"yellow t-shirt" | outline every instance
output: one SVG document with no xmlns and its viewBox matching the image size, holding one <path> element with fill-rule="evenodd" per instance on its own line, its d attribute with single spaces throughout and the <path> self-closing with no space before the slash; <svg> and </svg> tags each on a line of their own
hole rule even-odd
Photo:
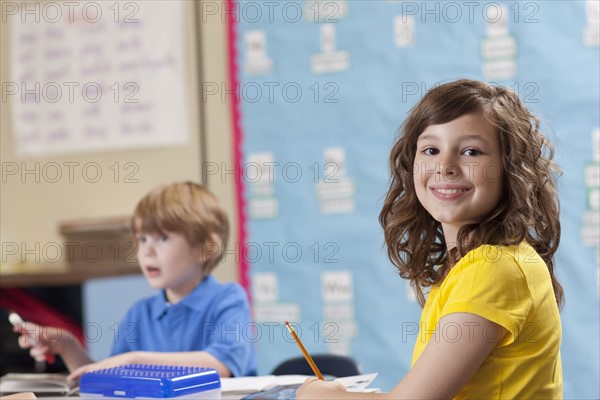
<svg viewBox="0 0 600 400">
<path fill-rule="evenodd" d="M 547 265 L 530 245 L 524 242 L 518 246 L 496 246 L 484 245 L 466 254 L 451 270 L 441 284 L 432 287 L 422 313 L 419 332 L 413 353 L 412 364 L 416 362 L 434 333 L 440 318 L 451 313 L 462 312 L 475 314 L 506 328 L 509 332 L 493 350 L 475 374 L 455 398 L 492 399 L 562 399 L 562 370 L 559 350 L 562 336 L 560 317 Z M 490 338 L 497 334 L 495 329 L 483 331 Z M 441 328 L 438 333 L 442 338 L 445 333 Z M 455 328 L 448 336 L 457 333 Z"/>
</svg>

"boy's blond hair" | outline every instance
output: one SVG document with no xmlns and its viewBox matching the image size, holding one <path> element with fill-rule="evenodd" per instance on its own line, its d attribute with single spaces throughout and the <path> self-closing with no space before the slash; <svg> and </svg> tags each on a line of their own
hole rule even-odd
<svg viewBox="0 0 600 400">
<path fill-rule="evenodd" d="M 136 207 L 131 220 L 133 233 L 161 233 L 166 231 L 180 234 L 184 236 L 191 247 L 202 246 L 202 251 L 207 257 L 203 267 L 204 276 L 209 275 L 221 259 L 224 253 L 229 233 L 229 225 L 227 215 L 215 196 L 203 186 L 192 182 L 177 182 L 161 186 L 153 190 L 140 200 Z"/>
</svg>

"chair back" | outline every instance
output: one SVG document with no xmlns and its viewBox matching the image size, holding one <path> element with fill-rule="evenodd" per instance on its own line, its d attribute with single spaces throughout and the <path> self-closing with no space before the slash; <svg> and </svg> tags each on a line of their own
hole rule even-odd
<svg viewBox="0 0 600 400">
<path fill-rule="evenodd" d="M 327 375 L 335 377 L 342 377 L 360 375 L 359 367 L 353 358 L 345 356 L 328 354 L 311 355 L 315 363 L 323 375 Z M 287 360 L 278 365 L 272 372 L 273 375 L 314 375 L 314 373 L 304 357 L 296 357 Z"/>
</svg>

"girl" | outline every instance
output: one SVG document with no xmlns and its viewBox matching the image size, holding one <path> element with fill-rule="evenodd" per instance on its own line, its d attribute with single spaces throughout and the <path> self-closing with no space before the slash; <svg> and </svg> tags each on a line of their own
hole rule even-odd
<svg viewBox="0 0 600 400">
<path fill-rule="evenodd" d="M 68 378 L 76 379 L 88 371 L 135 363 L 210 367 L 216 369 L 222 377 L 256 375 L 256 358 L 253 344 L 241 335 L 242 331 L 250 322 L 250 309 L 245 292 L 238 284 L 221 284 L 210 274 L 218 265 L 224 253 L 229 231 L 228 217 L 215 196 L 204 187 L 192 182 L 177 182 L 152 190 L 138 203 L 132 218 L 132 229 L 138 244 L 137 256 L 142 272 L 152 287 L 161 290 L 157 295 L 137 302 L 128 312 L 120 324 L 110 357 L 94 363 L 79 342 L 67 333 L 54 327 L 41 327 L 30 322 L 14 329 L 21 334 L 20 345 L 24 348 L 31 348 L 30 355 L 39 361 L 45 360 L 48 352 L 60 354 L 71 373 Z M 28 338 L 33 336 L 37 341 L 33 345 Z"/>
<path fill-rule="evenodd" d="M 471 80 L 460 80 L 432 88 L 412 110 L 391 153 L 391 184 L 379 219 L 383 227 L 389 256 L 403 278 L 409 279 L 423 308 L 411 369 L 392 391 L 383 395 L 346 393 L 337 383 L 309 380 L 297 391 L 297 398 L 411 398 L 535 398 L 556 399 L 562 397 L 562 377 L 560 356 L 561 328 L 559 311 L 564 292 L 554 276 L 553 256 L 559 244 L 560 228 L 557 196 L 553 173 L 558 171 L 552 161 L 552 148 L 539 130 L 539 122 L 511 90 Z M 424 292 L 429 287 L 427 299 Z"/>
</svg>

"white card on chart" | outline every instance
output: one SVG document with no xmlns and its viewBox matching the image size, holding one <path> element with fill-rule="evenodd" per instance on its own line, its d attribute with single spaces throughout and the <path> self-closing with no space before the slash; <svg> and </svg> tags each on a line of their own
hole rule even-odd
<svg viewBox="0 0 600 400">
<path fill-rule="evenodd" d="M 252 279 L 253 295 L 253 299 L 258 302 L 276 302 L 278 299 L 278 278 L 276 273 L 271 272 L 267 273 L 257 273 L 253 274 Z"/>
<path fill-rule="evenodd" d="M 321 276 L 322 292 L 322 298 L 324 302 L 335 301 L 353 301 L 353 284 L 352 273 L 349 271 L 330 271 L 328 272 L 323 272 Z"/>
</svg>

